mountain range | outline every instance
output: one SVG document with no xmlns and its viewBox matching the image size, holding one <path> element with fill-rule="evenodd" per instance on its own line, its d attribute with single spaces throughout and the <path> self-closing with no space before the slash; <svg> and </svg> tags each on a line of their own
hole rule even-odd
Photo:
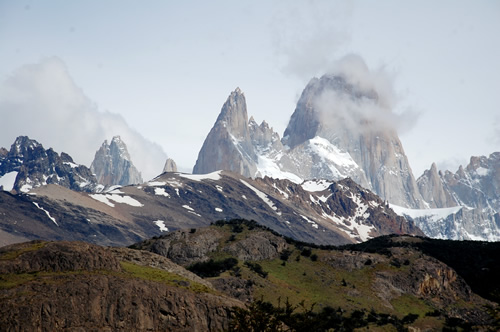
<svg viewBox="0 0 500 332">
<path fill-rule="evenodd" d="M 390 124 L 391 108 L 374 87 L 368 88 L 350 80 L 347 76 L 339 74 L 312 79 L 303 91 L 282 138 L 264 120 L 259 126 L 252 117 L 248 118 L 245 96 L 239 88 L 232 92 L 223 106 L 199 153 L 193 173 L 200 174 L 222 169 L 231 171 L 254 178 L 267 176 L 288 179 L 297 183 L 313 179 L 339 180 L 349 178 L 389 202 L 395 211 L 416 223 L 428 236 L 451 239 L 470 239 L 494 241 L 500 240 L 500 170 L 499 151 L 488 157 L 472 157 L 470 164 L 454 173 L 447 171 L 439 173 L 435 164 L 416 181 L 395 129 Z"/>
<path fill-rule="evenodd" d="M 163 211 L 166 205 L 170 210 L 146 218 L 132 213 L 124 216 L 97 209 L 111 217 L 114 225 L 142 221 L 136 230 L 119 238 L 95 243 L 128 243 L 138 235 L 145 236 L 157 235 L 151 222 L 162 221 L 171 229 L 203 225 L 218 218 L 238 218 L 259 219 L 262 223 L 295 239 L 320 243 L 344 243 L 361 241 L 389 232 L 416 231 L 415 225 L 427 236 L 446 239 L 469 239 L 495 241 L 500 240 L 500 159 L 498 151 L 487 157 L 472 157 L 470 164 L 454 173 L 449 171 L 439 172 L 435 164 L 415 181 L 401 142 L 391 121 L 392 111 L 390 104 L 375 85 L 362 84 L 346 74 L 338 73 L 312 79 L 304 89 L 282 138 L 265 120 L 260 125 L 248 115 L 245 96 L 239 87 L 230 94 L 200 150 L 193 172 L 195 177 L 204 174 L 202 184 L 213 176 L 217 178 L 219 188 L 234 187 L 235 195 L 249 197 L 239 189 L 244 182 L 268 205 L 261 213 L 255 213 L 256 207 L 241 202 L 237 205 L 227 203 L 227 194 L 205 197 L 205 192 L 192 192 L 193 186 L 187 186 L 191 200 L 183 201 L 181 205 L 191 207 L 182 223 L 169 223 L 167 219 L 183 209 L 163 203 L 153 203 Z M 0 149 L 0 183 L 6 191 L 51 196 L 60 201 L 66 194 L 63 188 L 54 189 L 54 184 L 101 199 L 108 207 L 127 203 L 120 190 L 141 196 L 136 190 L 152 192 L 150 183 L 164 183 L 154 190 L 168 199 L 178 195 L 173 181 L 165 181 L 169 176 L 182 184 L 188 175 L 179 173 L 173 159 L 167 159 L 160 180 L 144 182 L 134 165 L 123 140 L 117 135 L 98 149 L 90 168 L 76 164 L 68 154 L 44 149 L 40 143 L 25 136 L 19 136 L 10 149 Z M 391 209 L 407 220 L 406 224 L 399 221 L 377 226 L 372 213 L 368 207 L 383 206 L 384 215 L 393 215 L 385 210 L 390 205 Z M 298 219 L 317 226 L 322 231 L 298 230 Z M 325 184 L 320 191 L 309 194 L 307 189 L 309 181 Z M 344 187 L 351 189 L 351 193 L 345 192 L 332 209 L 330 200 Z M 276 200 L 291 208 L 291 215 L 281 212 Z M 209 208 L 202 214 L 195 211 L 209 201 Z M 35 231 L 14 235 L 29 239 Z M 88 220 L 86 211 L 76 219 Z M 76 199 L 71 202 L 76 206 L 86 205 Z M 296 197 L 289 191 L 299 187 Z M 31 196 L 22 196 L 22 200 L 32 200 Z M 209 218 L 201 223 L 197 218 Z M 311 204 L 319 208 L 311 211 Z M 372 193 L 381 199 L 371 197 Z"/>
</svg>

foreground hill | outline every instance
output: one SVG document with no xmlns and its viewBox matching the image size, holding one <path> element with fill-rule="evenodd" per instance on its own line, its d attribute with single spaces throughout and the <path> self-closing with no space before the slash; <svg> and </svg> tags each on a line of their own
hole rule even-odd
<svg viewBox="0 0 500 332">
<path fill-rule="evenodd" d="M 491 327 L 495 325 L 494 317 L 498 318 L 498 289 L 500 246 L 496 244 L 482 243 L 471 251 L 472 255 L 464 255 L 449 261 L 449 266 L 445 262 L 451 251 L 459 252 L 467 250 L 470 243 L 448 241 L 436 242 L 430 239 L 406 236 L 381 237 L 361 244 L 352 245 L 341 248 L 316 246 L 287 239 L 260 227 L 253 222 L 239 221 L 220 222 L 208 228 L 180 231 L 136 244 L 133 248 L 146 250 L 162 255 L 204 277 L 220 291 L 243 301 L 255 301 L 264 308 L 270 312 L 275 309 L 278 318 L 284 306 L 295 308 L 297 315 L 304 311 L 311 310 L 321 316 L 327 308 L 342 308 L 344 323 L 357 314 L 358 320 L 367 323 L 357 327 L 394 325 L 399 328 L 411 326 L 424 330 L 429 329 L 433 330 L 454 325 L 468 328 Z M 480 298 L 475 292 L 479 292 L 497 303 Z M 253 304 L 248 311 L 260 312 Z"/>
<path fill-rule="evenodd" d="M 0 248 L 0 330 L 5 331 L 95 331 L 99 330 L 130 331 L 174 330 L 179 331 L 219 331 L 228 327 L 231 312 L 242 305 L 239 301 L 220 294 L 208 283 L 165 258 L 151 253 L 121 248 L 110 249 L 79 242 L 44 242 L 36 241 Z"/>
<path fill-rule="evenodd" d="M 453 262 L 463 266 L 462 270 L 455 269 L 435 257 L 435 253 L 468 249 L 468 244 L 450 241 L 439 242 L 439 247 L 432 249 L 436 242 L 424 238 L 405 236 L 382 237 L 360 244 L 343 247 L 316 246 L 285 238 L 251 221 L 233 220 L 218 222 L 208 227 L 175 232 L 136 244 L 130 248 L 107 248 L 80 242 L 52 242 L 34 241 L 0 248 L 0 325 L 2 330 L 97 330 L 136 331 L 159 330 L 188 331 L 326 331 L 330 329 L 348 331 L 358 328 L 374 330 L 432 330 L 461 328 L 494 331 L 499 329 L 498 281 L 499 247 L 485 243 L 470 250 L 476 257 L 465 255 Z M 483 290 L 491 302 L 476 294 L 476 284 L 471 288 L 478 276 L 483 278 Z M 482 275 L 467 274 L 467 266 L 474 270 L 481 266 Z"/>
<path fill-rule="evenodd" d="M 384 234 L 407 234 L 424 235 L 412 223 L 397 215 L 377 196 L 359 186 L 350 179 L 345 179 L 338 182 L 320 181 L 306 181 L 299 185 L 290 181 L 267 178 L 253 180 L 234 173 L 221 171 L 203 175 L 194 175 L 178 173 L 165 173 L 151 181 L 139 185 L 122 187 L 103 193 L 88 193 L 76 192 L 61 186 L 49 185 L 30 190 L 29 195 L 15 195 L 0 191 L 0 245 L 35 239 L 52 240 L 80 240 L 102 245 L 129 245 L 135 242 L 175 230 L 207 226 L 216 220 L 237 218 L 252 219 L 286 236 L 302 241 L 320 244 L 336 245 L 360 242 Z"/>
</svg>

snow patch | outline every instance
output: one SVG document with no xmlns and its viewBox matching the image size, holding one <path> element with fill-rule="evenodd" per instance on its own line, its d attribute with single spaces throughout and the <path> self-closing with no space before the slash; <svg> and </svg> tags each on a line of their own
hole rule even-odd
<svg viewBox="0 0 500 332">
<path fill-rule="evenodd" d="M 217 207 L 216 206 L 215 211 L 219 212 L 223 212 L 223 209 Z"/>
<path fill-rule="evenodd" d="M 40 206 L 37 202 L 33 202 L 34 205 L 39 209 L 45 212 L 49 219 L 50 219 L 58 226 L 59 226 L 57 222 L 56 223 L 56 219 L 51 216 L 49 212 Z"/>
<path fill-rule="evenodd" d="M 76 168 L 80 166 L 72 162 L 63 162 L 63 164 L 68 165 L 72 168 Z"/>
<path fill-rule="evenodd" d="M 177 173 L 179 176 L 185 178 L 196 181 L 207 180 L 212 180 L 216 181 L 221 179 L 221 175 L 219 174 L 223 171 L 220 170 L 218 171 L 206 174 L 191 174 Z"/>
<path fill-rule="evenodd" d="M 164 196 L 170 198 L 170 195 L 166 192 L 164 188 L 155 188 L 154 191 L 155 191 L 155 195 L 162 196 Z"/>
<path fill-rule="evenodd" d="M 272 178 L 281 179 L 287 179 L 297 184 L 303 182 L 303 179 L 295 174 L 281 170 L 277 163 L 277 162 L 281 157 L 280 153 L 272 159 L 266 156 L 258 155 L 257 167 L 257 171 L 255 177 L 263 177 L 267 176 Z"/>
<path fill-rule="evenodd" d="M 146 184 L 149 186 L 165 186 L 166 184 L 166 182 L 156 181 L 151 181 Z"/>
<path fill-rule="evenodd" d="M 140 203 L 140 202 L 129 196 L 123 196 L 116 194 L 90 194 L 89 196 L 94 199 L 108 205 L 109 206 L 114 207 L 115 205 L 110 201 L 113 201 L 117 203 L 127 204 L 134 207 L 143 207 L 144 205 Z"/>
<path fill-rule="evenodd" d="M 487 176 L 489 173 L 489 169 L 481 167 L 477 168 L 476 171 L 477 175 L 482 176 Z"/>
<path fill-rule="evenodd" d="M 165 223 L 165 222 L 161 220 L 157 220 L 152 222 L 155 223 L 159 228 L 161 232 L 168 232 L 168 228 L 166 227 L 164 223 Z"/>
<path fill-rule="evenodd" d="M 188 205 L 182 205 L 182 207 L 188 210 L 193 211 L 195 210 Z"/>
<path fill-rule="evenodd" d="M 281 212 L 279 212 L 277 207 L 274 204 L 268 197 L 267 195 L 256 188 L 249 184 L 245 181 L 241 179 L 240 180 L 241 182 L 250 189 L 255 192 L 256 195 L 262 200 L 272 209 L 279 215 L 281 215 Z"/>
<path fill-rule="evenodd" d="M 309 181 L 304 181 L 301 185 L 302 188 L 307 191 L 312 192 L 316 192 L 323 191 L 329 188 L 333 183 L 333 182 L 326 180 L 307 180 Z"/>
<path fill-rule="evenodd" d="M 3 186 L 3 190 L 7 191 L 11 191 L 13 189 L 18 172 L 14 171 L 7 173 L 0 177 L 0 186 Z"/>
<path fill-rule="evenodd" d="M 424 217 L 431 221 L 435 222 L 444 219 L 446 219 L 449 215 L 454 214 L 461 210 L 464 207 L 459 206 L 448 208 L 423 209 L 411 209 L 398 206 L 390 203 L 389 205 L 392 210 L 397 214 L 401 216 L 408 216 L 412 218 L 412 219 Z"/>
<path fill-rule="evenodd" d="M 302 215 L 300 216 L 309 223 L 313 225 L 311 226 L 317 229 L 319 228 L 317 227 L 319 227 L 317 223 L 307 218 L 306 216 Z"/>
</svg>

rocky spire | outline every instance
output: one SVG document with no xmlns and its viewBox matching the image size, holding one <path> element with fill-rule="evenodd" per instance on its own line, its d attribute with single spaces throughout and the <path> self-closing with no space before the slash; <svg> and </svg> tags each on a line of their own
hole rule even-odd
<svg viewBox="0 0 500 332">
<path fill-rule="evenodd" d="M 140 172 L 135 167 L 132 162 L 129 154 L 126 145 L 119 136 L 114 136 L 110 144 L 105 140 L 99 150 L 96 152 L 94 160 L 91 165 L 92 172 L 96 175 L 98 182 L 106 186 L 119 185 L 127 185 L 131 184 L 142 183 L 142 178 Z"/>
<path fill-rule="evenodd" d="M 174 160 L 170 158 L 169 157 L 166 161 L 165 165 L 163 169 L 163 172 L 177 172 L 177 166 Z"/>
<path fill-rule="evenodd" d="M 430 208 L 442 208 L 455 206 L 457 205 L 449 191 L 445 189 L 445 185 L 442 180 L 441 172 L 438 173 L 437 167 L 434 162 L 429 170 L 424 171 L 424 174 L 417 179 L 417 183 L 421 194 L 424 200 L 428 203 Z"/>
<path fill-rule="evenodd" d="M 225 102 L 217 119 L 213 127 L 209 133 L 199 153 L 198 158 L 192 173 L 199 174 L 209 173 L 220 169 L 233 171 L 248 177 L 254 176 L 256 169 L 255 162 L 256 156 L 249 132 L 247 109 L 245 97 L 238 87 L 230 95 Z"/>
</svg>

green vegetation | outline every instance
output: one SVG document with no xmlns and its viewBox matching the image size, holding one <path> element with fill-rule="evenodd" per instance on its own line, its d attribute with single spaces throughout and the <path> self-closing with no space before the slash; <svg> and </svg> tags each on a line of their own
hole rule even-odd
<svg viewBox="0 0 500 332">
<path fill-rule="evenodd" d="M 46 245 L 47 242 L 41 241 L 32 241 L 28 243 L 27 242 L 26 247 L 24 247 L 19 249 L 6 252 L 0 255 L 0 261 L 3 260 L 12 260 L 27 252 L 35 251 L 42 248 Z"/>
<path fill-rule="evenodd" d="M 154 268 L 147 266 L 143 266 L 135 264 L 128 262 L 121 262 L 121 265 L 125 273 L 118 273 L 118 276 L 127 276 L 162 283 L 173 286 L 187 289 L 197 293 L 202 293 L 213 292 L 212 290 L 205 286 L 183 277 L 173 273 L 163 270 Z"/>
</svg>

